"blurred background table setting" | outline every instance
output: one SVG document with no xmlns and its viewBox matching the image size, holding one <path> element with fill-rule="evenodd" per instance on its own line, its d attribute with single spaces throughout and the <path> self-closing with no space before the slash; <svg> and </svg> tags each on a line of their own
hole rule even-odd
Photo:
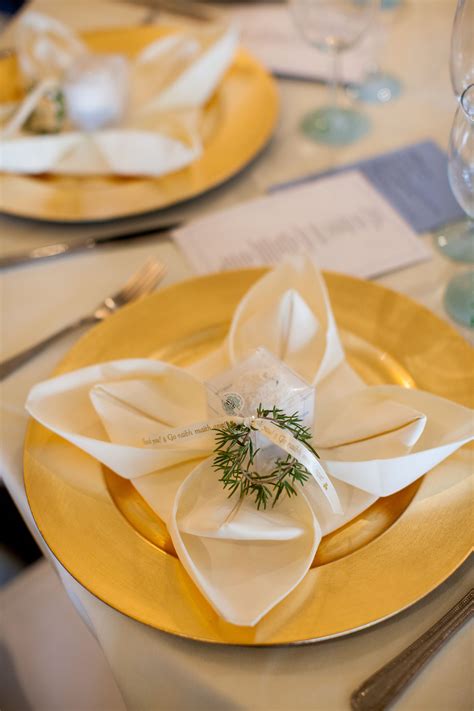
<svg viewBox="0 0 474 711">
<path fill-rule="evenodd" d="M 379 708 L 461 710 L 472 708 L 470 626 L 462 627 L 401 695 L 392 697 L 389 681 L 374 702 L 352 694 L 368 678 L 430 628 L 472 588 L 469 475 L 472 465 L 468 408 L 473 406 L 474 244 L 474 1 L 465 0 L 292 0 L 288 3 L 197 3 L 186 0 L 33 0 L 0 3 L 0 226 L 1 366 L 0 516 L 6 523 L 0 551 L 2 625 L 0 707 L 6 710 L 39 709 L 319 709 Z M 108 470 L 113 465 L 72 430 L 92 427 L 82 400 L 66 400 L 84 385 L 66 379 L 74 369 L 94 388 L 115 374 L 112 362 L 124 358 L 119 378 L 156 377 L 154 359 L 173 363 L 166 407 L 197 415 L 174 417 L 184 438 L 201 416 L 192 378 L 212 383 L 261 345 L 274 352 L 279 342 L 281 360 L 314 384 L 324 404 L 333 370 L 351 393 L 357 383 L 430 393 L 437 436 L 412 459 L 446 445 L 445 461 L 434 458 L 396 490 L 358 489 L 329 472 L 346 515 L 339 528 L 326 513 L 314 527 L 314 545 L 308 556 L 308 574 L 277 600 L 281 580 L 251 619 L 244 586 L 234 606 L 245 622 L 237 622 L 202 574 L 206 562 L 195 565 L 177 545 L 179 524 L 158 502 L 157 486 L 133 484 Z M 133 440 L 124 412 L 142 407 L 141 389 L 129 396 L 112 384 L 112 398 L 124 398 L 123 422 L 97 404 L 113 448 Z M 402 395 L 385 429 L 398 432 L 401 409 L 408 407 L 409 448 L 415 445 L 422 409 Z M 256 541 L 242 530 L 233 554 L 251 582 L 259 557 L 241 563 L 237 550 Z M 286 547 L 296 514 L 304 504 L 295 503 L 277 519 Z M 212 539 L 212 511 L 207 519 L 182 518 Z M 254 526 L 254 513 L 244 507 L 233 523 Z M 306 366 L 296 352 L 312 332 Z M 200 502 L 206 489 L 183 483 Z M 185 385 L 188 389 L 186 405 L 172 399 Z M 82 489 L 81 472 L 90 472 L 90 486 Z M 48 381 L 58 367 L 66 380 Z M 325 328 L 325 356 L 317 345 Z M 258 591 L 264 601 L 269 578 Z"/>
</svg>

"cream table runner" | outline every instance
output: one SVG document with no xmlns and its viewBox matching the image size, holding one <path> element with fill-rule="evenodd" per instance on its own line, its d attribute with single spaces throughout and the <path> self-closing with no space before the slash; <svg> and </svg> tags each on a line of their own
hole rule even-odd
<svg viewBox="0 0 474 711">
<path fill-rule="evenodd" d="M 348 709 L 349 691 L 431 624 L 468 586 L 464 577 L 450 580 L 424 602 L 387 623 L 354 636 L 302 649 L 256 650 L 213 648 L 173 638 L 145 627 L 105 606 L 77 583 L 55 562 L 71 599 L 96 636 L 106 656 L 129 709 L 260 709 L 265 710 L 314 709 L 328 711 Z M 253 166 L 233 182 L 177 211 L 171 209 L 162 218 L 167 221 L 177 215 L 185 219 L 262 194 L 272 183 L 287 181 L 306 173 L 353 161 L 430 136 L 445 148 L 454 109 L 448 78 L 449 29 L 455 6 L 454 0 L 406 0 L 394 17 L 383 65 L 404 80 L 404 95 L 390 106 L 366 108 L 374 123 L 371 135 L 351 146 L 336 150 L 310 143 L 297 132 L 301 115 L 325 99 L 324 87 L 296 82 L 281 82 L 282 114 L 273 143 Z M 7 356 L 93 307 L 105 294 L 114 289 L 152 253 L 169 266 L 166 284 L 191 276 L 188 265 L 169 239 L 162 238 L 153 241 L 137 242 L 43 265 L 13 270 L 0 275 L 3 356 Z M 21 457 L 26 418 L 23 405 L 31 385 L 47 377 L 74 340 L 74 336 L 51 348 L 3 384 L 1 398 L 2 431 L 0 449 L 0 472 L 20 511 L 38 538 L 26 504 L 22 478 Z M 462 683 L 448 672 L 454 666 L 461 669 L 470 652 L 468 634 L 459 634 L 442 654 L 449 662 L 438 675 L 435 664 L 395 708 L 405 709 L 466 709 L 470 708 L 468 670 Z M 59 0 L 35 0 L 29 5 L 55 16 L 79 29 L 138 23 L 149 17 L 149 10 L 106 0 L 74 2 Z M 458 268 L 435 253 L 432 261 L 383 277 L 379 282 L 415 298 L 445 318 L 441 299 L 447 280 Z M 66 229 L 0 216 L 0 236 L 3 253 L 63 239 Z M 71 237 L 109 231 L 114 226 L 66 228 Z M 150 217 L 132 221 L 136 229 L 152 222 Z M 0 39 L 0 46 L 9 46 L 10 28 Z"/>
</svg>

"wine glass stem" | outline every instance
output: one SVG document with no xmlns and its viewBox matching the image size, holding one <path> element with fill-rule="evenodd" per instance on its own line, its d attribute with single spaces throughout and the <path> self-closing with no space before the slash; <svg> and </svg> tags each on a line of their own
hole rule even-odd
<svg viewBox="0 0 474 711">
<path fill-rule="evenodd" d="M 369 75 L 377 75 L 380 70 L 381 38 L 381 32 L 382 30 L 380 22 L 381 16 L 381 0 L 377 0 L 373 15 L 372 22 L 369 32 L 370 38 L 369 42 L 371 47 L 370 52 L 370 58 Z"/>
<path fill-rule="evenodd" d="M 333 66 L 332 68 L 331 79 L 329 83 L 329 105 L 334 108 L 338 107 L 339 100 L 338 93 L 339 83 L 341 79 L 341 58 L 340 51 L 335 48 L 331 50 Z"/>
</svg>

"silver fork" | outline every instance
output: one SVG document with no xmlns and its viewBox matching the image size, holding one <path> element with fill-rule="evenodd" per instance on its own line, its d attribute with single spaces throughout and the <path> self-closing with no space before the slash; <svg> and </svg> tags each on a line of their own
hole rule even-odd
<svg viewBox="0 0 474 711">
<path fill-rule="evenodd" d="M 126 304 L 152 291 L 163 276 L 166 270 L 165 265 L 154 259 L 150 259 L 135 273 L 129 279 L 118 292 L 105 298 L 103 302 L 99 304 L 93 312 L 86 315 L 69 324 L 43 339 L 34 345 L 5 360 L 0 363 L 0 380 L 4 379 L 28 361 L 34 356 L 65 335 L 83 326 L 92 325 L 103 320 Z"/>
</svg>

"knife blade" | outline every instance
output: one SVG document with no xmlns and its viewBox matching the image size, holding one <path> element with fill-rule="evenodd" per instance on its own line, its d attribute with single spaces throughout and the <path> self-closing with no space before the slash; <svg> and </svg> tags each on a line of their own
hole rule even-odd
<svg viewBox="0 0 474 711">
<path fill-rule="evenodd" d="M 4 269 L 29 263 L 33 263 L 52 259 L 79 252 L 91 250 L 97 247 L 134 239 L 157 235 L 170 231 L 178 227 L 181 223 L 177 221 L 173 223 L 151 227 L 145 229 L 95 237 L 88 237 L 74 241 L 68 242 L 60 242 L 10 254 L 0 258 L 0 269 Z"/>
<path fill-rule="evenodd" d="M 148 8 L 156 13 L 163 12 L 188 17 L 194 20 L 209 22 L 218 20 L 223 15 L 217 8 L 207 6 L 198 0 L 133 0 L 133 4 Z M 130 0 L 120 0 L 128 4 Z"/>
</svg>

